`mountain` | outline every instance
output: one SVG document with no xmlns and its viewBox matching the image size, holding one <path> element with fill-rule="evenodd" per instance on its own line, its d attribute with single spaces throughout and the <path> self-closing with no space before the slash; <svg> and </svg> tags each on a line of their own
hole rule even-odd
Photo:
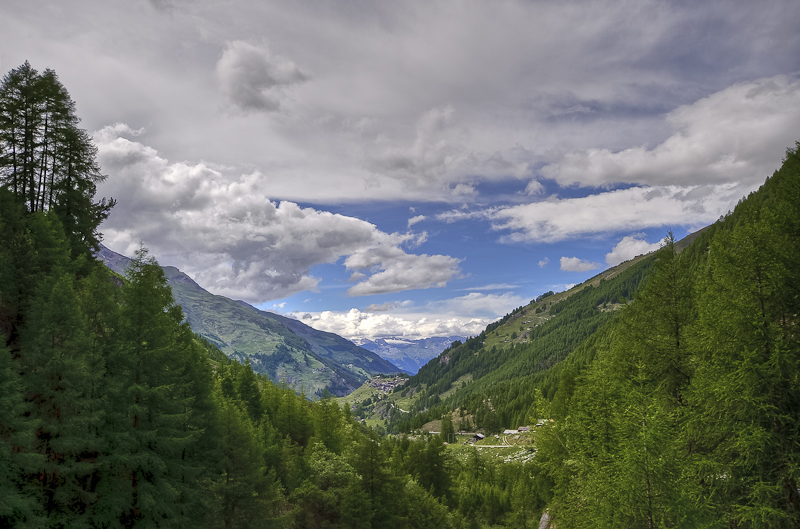
<svg viewBox="0 0 800 529">
<path fill-rule="evenodd" d="M 338 396 L 349 394 L 372 375 L 399 373 L 403 371 L 376 354 L 337 335 L 316 330 L 298 321 L 254 308 L 247 303 L 212 294 L 204 289 L 184 273 L 172 266 L 162 266 L 171 287 L 176 303 L 180 305 L 193 331 L 215 345 L 227 355 L 243 362 L 248 360 L 256 372 L 265 374 L 273 381 L 285 380 L 287 384 L 303 389 L 310 395 L 321 395 L 325 389 Z M 131 260 L 101 245 L 98 257 L 113 271 L 122 274 Z"/>
<path fill-rule="evenodd" d="M 421 367 L 456 341 L 464 341 L 467 337 L 459 336 L 450 336 L 448 337 L 434 337 L 422 339 L 410 339 L 402 337 L 390 337 L 373 340 L 367 339 L 358 339 L 353 341 L 358 345 L 377 354 L 410 374 L 416 374 Z"/>
<path fill-rule="evenodd" d="M 621 308 L 627 305 L 645 281 L 654 263 L 655 257 L 653 253 L 639 256 L 602 272 L 582 283 L 560 293 L 549 292 L 514 310 L 498 321 L 491 324 L 478 336 L 449 345 L 423 366 L 408 381 L 379 403 L 361 405 L 353 410 L 357 416 L 366 419 L 386 421 L 390 431 L 408 431 L 418 429 L 430 421 L 439 420 L 443 414 L 458 410 L 458 416 L 455 420 L 492 429 L 493 422 L 508 428 L 525 424 L 528 412 L 534 401 L 533 386 L 541 389 L 545 398 L 552 399 L 564 371 L 591 360 L 592 343 L 603 338 Z M 704 248 L 713 230 L 705 228 L 675 243 L 676 251 L 700 252 L 696 248 Z"/>
<path fill-rule="evenodd" d="M 602 333 L 608 322 L 612 321 L 620 308 L 627 304 L 646 277 L 653 263 L 653 254 L 639 256 L 607 270 L 564 292 L 545 294 L 491 324 L 478 336 L 453 343 L 419 369 L 417 373 L 380 403 L 359 406 L 354 412 L 363 419 L 386 420 L 390 431 L 407 431 L 418 429 L 430 421 L 439 419 L 448 411 L 459 410 L 459 420 L 483 423 L 487 416 L 508 428 L 525 424 L 526 416 L 534 397 L 531 387 L 540 387 L 547 397 L 552 398 L 564 360 L 576 350 Z M 483 409 L 487 403 L 492 411 L 491 415 Z M 395 413 L 398 408 L 406 413 Z"/>
</svg>

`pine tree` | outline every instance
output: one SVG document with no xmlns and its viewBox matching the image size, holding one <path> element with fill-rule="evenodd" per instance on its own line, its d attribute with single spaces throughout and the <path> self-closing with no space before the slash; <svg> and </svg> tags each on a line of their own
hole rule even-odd
<svg viewBox="0 0 800 529">
<path fill-rule="evenodd" d="M 209 516 L 211 525 L 235 528 L 265 527 L 278 494 L 274 474 L 269 474 L 263 465 L 262 453 L 264 449 L 262 443 L 245 411 L 233 400 L 218 394 L 217 399 L 218 432 L 221 436 L 222 456 L 219 462 L 219 474 L 212 484 L 213 505 Z"/>
<path fill-rule="evenodd" d="M 360 477 L 361 488 L 366 495 L 371 512 L 370 516 L 372 527 L 396 527 L 400 525 L 397 515 L 398 511 L 396 502 L 402 493 L 403 483 L 399 477 L 393 474 L 390 462 L 390 457 L 388 443 L 377 435 L 368 431 L 356 433 L 347 457 L 351 465 Z"/>
<path fill-rule="evenodd" d="M 251 420 L 256 423 L 260 420 L 263 414 L 263 410 L 260 392 L 258 388 L 258 383 L 255 375 L 253 372 L 248 358 L 245 362 L 244 366 L 238 370 L 235 391 L 240 401 L 245 404 Z"/>
<path fill-rule="evenodd" d="M 97 184 L 105 179 L 96 161 L 97 149 L 86 131 L 78 127 L 79 120 L 75 113 L 75 104 L 53 70 L 48 69 L 41 74 L 27 62 L 5 75 L 0 86 L 0 184 L 11 191 L 19 203 L 24 204 L 28 212 L 54 211 L 65 226 L 73 257 L 83 255 L 88 258 L 97 250 L 99 241 L 98 226 L 108 215 L 115 203 L 113 199 L 93 202 Z"/>
<path fill-rule="evenodd" d="M 197 484 L 186 478 L 193 471 L 184 456 L 186 448 L 197 438 L 186 427 L 191 418 L 194 395 L 185 389 L 190 382 L 186 374 L 187 343 L 182 339 L 182 312 L 174 301 L 162 269 L 141 248 L 136 254 L 127 272 L 127 282 L 123 288 L 124 303 L 122 311 L 118 345 L 108 359 L 110 411 L 106 434 L 110 452 L 104 457 L 100 512 L 104 515 L 103 523 L 143 526 L 164 525 L 179 527 L 188 522 L 190 504 L 186 497 Z"/>
<path fill-rule="evenodd" d="M 341 409 L 337 403 L 332 400 L 330 394 L 326 391 L 323 398 L 316 402 L 312 410 L 314 422 L 314 438 L 324 444 L 328 450 L 338 454 L 342 453 L 343 443 L 342 433 L 343 427 Z"/>
<path fill-rule="evenodd" d="M 682 474 L 682 466 L 689 451 L 680 433 L 690 406 L 689 397 L 694 361 L 690 329 L 695 317 L 691 276 L 676 252 L 673 239 L 670 233 L 656 256 L 656 263 L 634 302 L 626 306 L 605 342 L 601 342 L 596 358 L 587 371 L 575 379 L 576 390 L 567 408 L 563 430 L 568 440 L 571 473 L 558 472 L 563 488 L 557 516 L 569 527 L 664 527 L 699 526 Z"/>
<path fill-rule="evenodd" d="M 40 287 L 23 332 L 23 349 L 22 360 L 25 367 L 25 383 L 32 406 L 32 414 L 38 421 L 34 449 L 44 457 L 37 472 L 48 526 L 58 527 L 66 525 L 78 526 L 89 523 L 91 508 L 95 501 L 96 459 L 101 450 L 101 441 L 98 432 L 103 420 L 102 397 L 94 391 L 102 371 L 93 371 L 97 367 L 91 356 L 90 338 L 86 319 L 80 309 L 79 301 L 73 287 L 73 280 L 70 273 L 49 277 Z"/>
<path fill-rule="evenodd" d="M 39 508 L 37 490 L 26 476 L 31 476 L 41 464 L 41 456 L 33 451 L 35 421 L 24 416 L 29 407 L 23 400 L 23 388 L 16 363 L 7 347 L 1 347 L 0 352 L 0 527 L 39 527 L 44 521 L 38 516 Z"/>
<path fill-rule="evenodd" d="M 449 443 L 453 443 L 455 440 L 455 431 L 452 419 L 452 414 L 448 412 L 442 418 L 442 426 L 441 430 L 440 435 L 443 441 Z"/>
</svg>

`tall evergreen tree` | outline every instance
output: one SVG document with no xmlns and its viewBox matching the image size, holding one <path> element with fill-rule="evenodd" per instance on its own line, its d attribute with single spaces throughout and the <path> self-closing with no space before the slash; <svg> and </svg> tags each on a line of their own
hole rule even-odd
<svg viewBox="0 0 800 529">
<path fill-rule="evenodd" d="M 278 497 L 278 492 L 274 472 L 269 474 L 263 465 L 263 444 L 247 414 L 234 400 L 218 395 L 217 402 L 218 431 L 221 436 L 222 456 L 219 462 L 219 473 L 212 485 L 213 506 L 210 510 L 209 519 L 213 525 L 234 528 L 266 527 L 272 514 L 272 508 Z"/>
<path fill-rule="evenodd" d="M 703 286 L 700 325 L 703 360 L 698 370 L 696 399 L 699 405 L 692 427 L 698 432 L 696 472 L 704 484 L 704 490 L 720 516 L 739 527 L 796 527 L 800 520 L 800 457 L 796 447 L 800 432 L 800 347 L 796 332 L 797 314 L 786 302 L 785 290 L 795 288 L 797 262 L 786 262 L 784 245 L 796 245 L 783 228 L 788 221 L 771 210 L 750 208 L 749 203 L 740 214 L 738 225 L 731 231 L 718 234 L 711 246 L 707 276 Z M 787 213 L 800 219 L 795 203 Z"/>
<path fill-rule="evenodd" d="M 144 249 L 140 249 L 130 264 L 123 292 L 124 301 L 119 343 L 108 360 L 108 374 L 111 380 L 109 422 L 106 430 L 110 452 L 104 457 L 101 510 L 107 518 L 104 522 L 126 526 L 183 526 L 189 515 L 185 499 L 186 489 L 198 486 L 184 479 L 188 464 L 184 458 L 184 450 L 195 438 L 185 427 L 191 413 L 192 394 L 183 390 L 187 381 L 184 367 L 186 344 L 180 340 L 182 311 L 174 302 L 163 271 Z"/>
<path fill-rule="evenodd" d="M 35 480 L 27 478 L 34 475 L 41 462 L 41 458 L 33 449 L 35 420 L 24 416 L 30 406 L 24 402 L 22 381 L 18 371 L 19 367 L 13 359 L 9 348 L 4 347 L 0 349 L 0 526 L 35 528 L 44 522 L 38 515 L 39 508 L 37 490 L 34 486 Z"/>
<path fill-rule="evenodd" d="M 75 104 L 53 70 L 48 69 L 41 74 L 27 62 L 6 74 L 0 85 L 0 185 L 10 190 L 29 212 L 53 210 L 64 224 L 74 257 L 83 254 L 87 256 L 98 249 L 99 237 L 97 227 L 108 215 L 116 201 L 103 199 L 98 202 L 93 201 L 97 183 L 105 179 L 96 160 L 97 149 L 86 131 L 78 127 L 79 120 L 75 113 Z"/>
<path fill-rule="evenodd" d="M 66 525 L 88 525 L 92 506 L 95 501 L 94 488 L 96 484 L 96 459 L 101 450 L 99 432 L 103 420 L 101 396 L 93 391 L 103 370 L 95 371 L 96 363 L 91 357 L 90 338 L 86 320 L 80 309 L 78 297 L 74 290 L 72 277 L 70 273 L 50 277 L 41 284 L 24 329 L 22 358 L 25 369 L 25 381 L 34 416 L 38 421 L 35 450 L 44 456 L 38 474 L 48 526 L 59 527 Z"/>
</svg>

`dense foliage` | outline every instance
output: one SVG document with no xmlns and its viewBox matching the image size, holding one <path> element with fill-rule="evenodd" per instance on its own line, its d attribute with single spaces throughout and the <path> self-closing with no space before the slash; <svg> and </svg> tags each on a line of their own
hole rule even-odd
<svg viewBox="0 0 800 529">
<path fill-rule="evenodd" d="M 48 136 L 58 122 L 35 96 L 40 83 L 58 88 L 68 115 L 74 107 L 50 70 L 40 77 L 27 63 L 5 77 L 2 88 L 2 181 L 0 185 L 0 526 L 41 528 L 86 527 L 416 527 L 462 527 L 468 522 L 458 509 L 484 509 L 482 501 L 464 501 L 455 485 L 481 473 L 489 473 L 479 489 L 470 483 L 471 495 L 488 494 L 486 516 L 497 521 L 522 500 L 524 516 L 534 516 L 533 507 L 519 498 L 531 475 L 512 476 L 508 468 L 498 471 L 475 456 L 471 469 L 464 469 L 449 457 L 439 436 L 418 440 L 380 438 L 327 397 L 314 402 L 253 372 L 249 365 L 231 361 L 215 347 L 191 332 L 180 307 L 176 305 L 162 268 L 141 248 L 121 278 L 93 258 L 99 236 L 96 229 L 114 202 L 93 202 L 94 184 L 100 178 L 90 143 L 82 144 L 78 155 Z M 80 156 L 86 173 L 61 172 L 60 160 Z M 80 189 L 83 209 L 70 206 L 74 197 L 60 179 L 74 178 L 72 190 Z M 19 133 L 28 118 L 39 124 Z M 63 123 L 74 128 L 74 116 Z"/>
<path fill-rule="evenodd" d="M 406 433 L 433 419 L 442 419 L 442 436 L 378 436 L 326 396 L 314 402 L 232 360 L 191 331 L 161 269 L 142 247 L 122 278 L 95 261 L 99 225 L 114 201 L 94 202 L 94 185 L 101 177 L 88 136 L 78 128 L 73 104 L 51 70 L 40 75 L 26 63 L 6 76 L 0 89 L 0 512 L 1 527 L 262 527 L 309 528 L 536 527 L 545 509 L 560 529 L 587 527 L 797 527 L 800 523 L 800 346 L 797 333 L 800 298 L 800 143 L 763 187 L 683 249 L 669 236 L 659 252 L 565 296 L 548 292 L 463 343 L 456 342 L 397 390 L 415 397 L 412 412 L 392 416 L 388 429 Z M 536 456 L 527 463 L 496 462 L 473 449 L 458 459 L 443 440 L 452 439 L 461 416 L 488 432 L 536 421 Z"/>
<path fill-rule="evenodd" d="M 596 333 L 615 317 L 615 311 L 604 310 L 604 306 L 631 298 L 645 278 L 653 260 L 648 258 L 626 270 L 612 280 L 600 279 L 596 286 L 589 284 L 571 296 L 553 303 L 553 294 L 548 293 L 527 307 L 520 307 L 463 344 L 458 341 L 421 369 L 402 389 L 406 393 L 419 393 L 409 415 L 395 415 L 390 423 L 390 430 L 407 433 L 438 417 L 444 412 L 459 409 L 465 414 L 475 416 L 477 426 L 493 433 L 506 427 L 514 427 L 527 424 L 529 410 L 534 401 L 533 387 L 537 387 L 549 398 L 553 397 L 564 360 L 589 340 L 596 339 Z M 512 342 L 487 345 L 488 339 L 502 326 L 518 328 L 520 335 L 511 334 Z M 466 374 L 473 380 L 443 400 L 439 397 Z M 547 302 L 547 318 L 527 331 L 525 325 L 538 314 Z"/>
<path fill-rule="evenodd" d="M 604 337 L 593 344 L 594 361 L 573 373 L 573 382 L 559 386 L 550 414 L 556 421 L 540 437 L 542 459 L 548 459 L 548 473 L 556 481 L 551 509 L 559 527 L 797 527 L 800 522 L 800 405 L 800 345 L 797 332 L 800 303 L 800 151 L 790 150 L 782 167 L 763 186 L 680 255 L 670 240 L 656 255 L 655 269 L 632 303 Z"/>
</svg>

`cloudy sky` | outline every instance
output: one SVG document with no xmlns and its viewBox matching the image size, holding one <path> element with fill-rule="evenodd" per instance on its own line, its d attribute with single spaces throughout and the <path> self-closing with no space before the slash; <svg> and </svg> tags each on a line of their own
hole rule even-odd
<svg viewBox="0 0 800 529">
<path fill-rule="evenodd" d="M 304 319 L 310 325 L 350 337 L 476 334 L 490 321 L 548 290 L 562 290 L 628 258 L 655 248 L 669 229 L 680 237 L 717 219 L 779 167 L 784 153 L 800 136 L 800 4 L 796 0 L 712 1 L 322 0 L 24 0 L 0 4 L 0 68 L 5 72 L 27 60 L 37 69 L 53 68 L 76 102 L 82 126 L 93 134 L 106 180 L 99 193 L 119 201 L 103 228 L 106 246 L 129 256 L 142 240 L 161 264 L 177 265 L 210 291 Z"/>
</svg>

